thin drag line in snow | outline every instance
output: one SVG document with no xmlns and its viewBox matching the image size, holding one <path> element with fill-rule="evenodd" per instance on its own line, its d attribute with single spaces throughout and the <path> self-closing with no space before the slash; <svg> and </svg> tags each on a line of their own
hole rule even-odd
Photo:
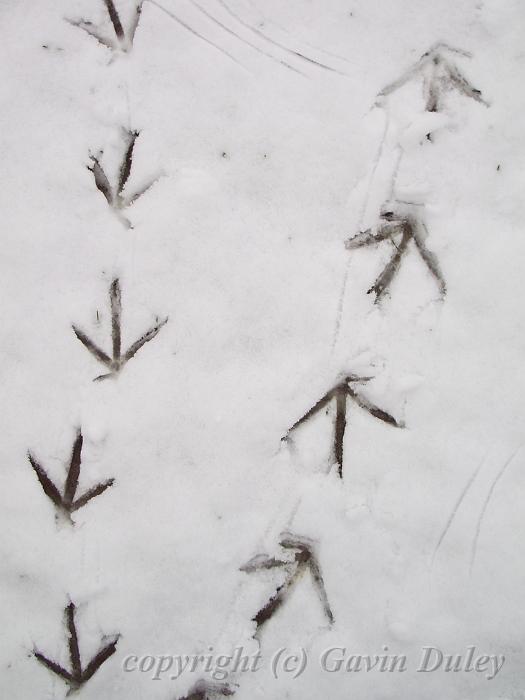
<svg viewBox="0 0 525 700">
<path fill-rule="evenodd" d="M 280 535 L 291 530 L 292 524 L 302 502 L 303 496 L 301 495 L 294 497 L 286 492 L 279 502 L 274 514 L 270 519 L 268 524 L 265 529 L 262 537 L 259 541 L 261 545 L 258 549 L 264 549 L 266 542 L 276 524 L 280 519 L 283 524 L 279 529 Z M 242 591 L 248 585 L 246 581 L 242 580 L 237 585 L 232 595 L 232 602 L 228 607 L 228 611 L 220 632 L 213 647 L 220 648 L 220 643 L 223 637 L 226 633 L 230 622 L 235 613 L 237 602 L 241 597 Z M 292 439 L 288 439 L 286 443 L 291 454 L 292 458 L 299 458 Z M 324 471 L 327 475 L 334 465 L 331 459 Z M 257 641 L 260 648 L 261 642 L 257 637 L 250 636 L 250 639 Z M 282 517 L 283 511 L 287 511 L 289 514 L 286 520 Z"/>
<path fill-rule="evenodd" d="M 343 56 L 326 50 L 320 47 L 303 40 L 302 43 L 311 48 L 315 50 L 342 61 L 349 64 L 353 64 L 351 60 Z M 264 22 L 269 22 L 276 27 L 287 34 L 293 37 L 293 35 L 285 27 L 278 23 L 273 20 L 268 20 L 261 12 L 259 7 L 252 0 L 248 0 L 249 4 L 260 14 L 261 18 Z"/>
<path fill-rule="evenodd" d="M 344 300 L 346 293 L 346 289 L 349 275 L 351 259 L 350 255 L 349 255 L 346 263 L 345 270 L 337 307 L 335 328 L 331 348 L 331 355 L 334 351 L 337 343 L 340 330 L 344 305 Z"/>
<path fill-rule="evenodd" d="M 383 151 L 389 127 L 389 119 L 388 114 L 385 114 L 385 125 L 382 137 L 374 159 L 374 163 L 370 175 L 367 189 L 357 224 L 358 231 L 361 229 L 369 202 L 374 178 L 383 154 Z M 336 316 L 335 328 L 331 346 L 331 355 L 334 351 L 339 337 L 344 307 L 344 303 L 350 268 L 351 260 L 351 256 L 348 255 L 341 291 L 339 295 Z"/>
<path fill-rule="evenodd" d="M 199 38 L 225 55 L 242 68 L 249 72 L 247 68 L 232 55 L 220 46 L 214 42 L 198 32 L 181 19 L 155 0 L 146 0 L 157 7 L 185 29 L 195 36 Z"/>
<path fill-rule="evenodd" d="M 306 56 L 299 52 L 292 49 L 268 36 L 242 19 L 242 17 L 232 10 L 224 0 L 217 0 L 227 13 L 238 22 L 252 32 L 259 36 L 264 40 L 286 52 L 302 60 L 315 65 L 321 69 L 336 73 L 343 76 L 348 77 L 347 74 L 332 67 L 314 60 Z"/>
<path fill-rule="evenodd" d="M 301 504 L 303 496 L 302 495 L 296 497 L 290 509 L 290 514 L 286 522 L 283 529 L 287 530 L 291 528 L 294 519 Z M 299 455 L 292 437 L 287 437 L 285 443 L 288 448 L 293 461 L 300 461 Z M 335 464 L 331 456 L 327 461 L 327 465 L 321 472 L 328 476 Z M 266 529 L 264 535 L 265 539 L 268 536 L 275 524 L 278 518 L 278 514 L 272 518 L 272 519 Z M 284 504 L 291 499 L 286 494 L 281 500 L 276 513 L 282 513 Z"/>
<path fill-rule="evenodd" d="M 404 151 L 401 145 L 398 142 L 397 146 L 398 152 L 398 157 L 394 169 L 391 182 L 391 186 L 389 194 L 389 198 L 391 201 L 394 197 L 394 194 L 397 182 L 397 179 L 401 163 L 402 158 L 404 154 Z"/>
<path fill-rule="evenodd" d="M 299 70 L 283 60 L 281 60 L 240 36 L 227 26 L 221 22 L 219 20 L 206 10 L 194 0 L 189 0 L 189 2 L 208 18 L 213 22 L 219 26 L 225 31 L 238 39 L 258 52 L 276 62 L 305 77 L 308 77 Z"/>
<path fill-rule="evenodd" d="M 440 535 L 434 550 L 431 561 L 431 566 L 433 566 L 436 555 L 445 537 L 449 530 L 457 512 L 483 465 L 486 459 L 484 458 L 470 476 L 454 506 L 448 518 L 444 528 Z"/>
<path fill-rule="evenodd" d="M 471 576 L 472 572 L 475 560 L 482 522 L 486 512 L 487 508 L 496 486 L 509 466 L 523 446 L 521 444 L 506 461 L 494 479 L 489 490 L 478 519 L 475 535 L 472 545 L 469 572 Z"/>
<path fill-rule="evenodd" d="M 284 530 L 286 531 L 291 530 L 294 519 L 297 513 L 302 502 L 303 497 L 299 496 L 294 503 L 293 507 L 291 509 L 289 517 L 285 525 Z M 331 471 L 334 466 L 333 460 L 329 459 L 328 462 L 328 466 L 323 470 L 324 474 L 328 475 Z M 269 531 L 272 525 L 268 529 Z"/>
</svg>

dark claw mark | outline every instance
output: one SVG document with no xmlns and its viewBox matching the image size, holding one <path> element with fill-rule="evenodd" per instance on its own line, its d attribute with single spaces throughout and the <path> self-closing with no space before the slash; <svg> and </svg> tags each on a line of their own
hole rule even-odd
<svg viewBox="0 0 525 700">
<path fill-rule="evenodd" d="M 377 231 L 373 232 L 369 229 L 363 232 L 356 234 L 353 238 L 349 239 L 345 242 L 345 247 L 349 250 L 355 249 L 373 244 L 389 238 L 391 233 L 386 225 Z"/>
<path fill-rule="evenodd" d="M 73 330 L 78 339 L 82 342 L 87 349 L 93 354 L 95 358 L 104 364 L 111 369 L 112 363 L 111 358 L 107 355 L 90 339 L 79 329 L 74 325 L 72 325 Z"/>
<path fill-rule="evenodd" d="M 441 296 L 446 295 L 446 284 L 442 275 L 437 258 L 426 246 L 424 242 L 424 234 L 426 230 L 424 224 L 409 213 L 401 211 L 397 217 L 391 210 L 382 212 L 381 217 L 382 222 L 377 231 L 373 234 L 368 231 L 359 233 L 344 244 L 347 249 L 354 249 L 366 246 L 389 239 L 395 250 L 390 260 L 367 293 L 374 293 L 376 304 L 389 288 L 400 266 L 401 260 L 407 251 L 409 243 L 413 241 L 420 256 L 438 285 Z M 394 236 L 401 236 L 399 243 L 395 243 Z"/>
<path fill-rule="evenodd" d="M 88 664 L 82 675 L 82 683 L 87 682 L 96 672 L 100 667 L 106 661 L 115 653 L 118 640 L 118 638 L 102 648 Z"/>
<path fill-rule="evenodd" d="M 161 322 L 156 325 L 149 330 L 134 343 L 130 347 L 125 354 L 122 364 L 124 364 L 132 358 L 138 351 L 143 345 L 151 340 L 157 335 L 160 330 L 167 322 L 168 317 Z"/>
<path fill-rule="evenodd" d="M 75 623 L 74 615 L 75 613 L 75 605 L 71 602 L 66 609 L 67 626 L 69 635 L 69 651 L 73 677 L 79 679 L 82 677 L 82 670 L 78 639 Z"/>
<path fill-rule="evenodd" d="M 329 603 L 326 591 L 318 562 L 314 557 L 310 557 L 309 562 L 310 571 L 312 578 L 320 599 L 322 603 L 324 612 L 330 624 L 333 624 L 335 620 Z"/>
<path fill-rule="evenodd" d="M 100 495 L 108 488 L 113 485 L 115 480 L 112 478 L 106 481 L 99 484 L 95 486 L 88 490 L 85 494 L 74 501 L 71 507 L 72 512 L 78 510 L 84 506 L 92 499 Z"/>
<path fill-rule="evenodd" d="M 118 195 L 121 196 L 128 179 L 131 172 L 132 164 L 133 152 L 136 140 L 139 135 L 140 131 L 135 131 L 131 132 L 127 132 L 128 139 L 129 141 L 127 149 L 121 164 L 119 172 Z"/>
<path fill-rule="evenodd" d="M 339 391 L 336 396 L 336 413 L 334 437 L 334 455 L 336 463 L 339 465 L 339 475 L 342 479 L 343 452 L 344 438 L 346 427 L 346 395 L 344 391 Z"/>
<path fill-rule="evenodd" d="M 127 201 L 127 206 L 131 206 L 141 197 L 147 192 L 151 189 L 151 187 L 161 178 L 156 177 L 148 184 L 129 197 Z"/>
<path fill-rule="evenodd" d="M 132 47 L 133 45 L 136 31 L 138 27 L 140 20 L 142 9 L 142 5 L 144 0 L 141 0 L 137 6 L 134 18 L 132 20 L 131 26 L 129 32 L 129 43 Z"/>
<path fill-rule="evenodd" d="M 481 91 L 473 87 L 460 72 L 456 66 L 445 58 L 446 53 L 453 53 L 468 57 L 471 55 L 442 43 L 438 43 L 422 55 L 418 62 L 410 68 L 397 80 L 387 86 L 380 92 L 378 96 L 388 96 L 414 78 L 422 74 L 425 78 L 426 102 L 425 110 L 429 112 L 440 112 L 443 94 L 450 87 L 457 89 L 460 93 L 488 107 L 489 105 L 482 97 Z M 432 141 L 430 133 L 427 137 Z"/>
<path fill-rule="evenodd" d="M 413 230 L 413 240 L 419 252 L 427 267 L 435 279 L 439 287 L 442 296 L 446 295 L 446 284 L 442 276 L 437 258 L 425 245 L 420 232 L 416 226 Z M 425 229 L 424 223 L 420 225 Z"/>
<path fill-rule="evenodd" d="M 70 692 L 78 689 L 88 681 L 111 655 L 115 653 L 119 636 L 117 635 L 114 640 L 105 646 L 93 657 L 84 670 L 82 670 L 82 666 L 78 640 L 78 636 L 75 621 L 75 615 L 76 609 L 74 603 L 71 601 L 64 611 L 66 619 L 66 624 L 68 635 L 68 642 L 71 671 L 68 671 L 55 662 L 49 659 L 35 648 L 34 653 L 35 658 L 43 665 L 56 675 L 62 678 L 70 687 Z"/>
<path fill-rule="evenodd" d="M 103 46 L 113 51 L 117 47 L 115 47 L 114 43 L 100 35 L 98 33 L 93 27 L 93 23 L 83 20 L 68 20 L 67 21 L 73 26 L 80 28 L 84 31 L 90 36 L 94 38 Z"/>
<path fill-rule="evenodd" d="M 395 251 L 390 260 L 371 288 L 367 292 L 367 294 L 374 293 L 376 297 L 375 301 L 378 301 L 389 287 L 399 267 L 403 255 L 408 245 L 411 236 L 409 232 L 404 231 L 399 245 L 395 247 Z"/>
<path fill-rule="evenodd" d="M 111 22 L 116 39 L 111 40 L 103 36 L 93 24 L 92 22 L 84 20 L 66 20 L 72 25 L 80 28 L 93 37 L 102 45 L 113 51 L 120 50 L 127 53 L 132 48 L 137 27 L 139 23 L 144 0 L 140 0 L 135 9 L 135 13 L 127 33 L 124 29 L 120 17 L 113 0 L 103 0 Z"/>
<path fill-rule="evenodd" d="M 121 211 L 127 208 L 137 201 L 144 193 L 148 191 L 159 178 L 158 177 L 153 180 L 146 186 L 134 193 L 127 196 L 124 193 L 133 165 L 133 154 L 136 141 L 140 133 L 139 131 L 131 131 L 125 130 L 125 137 L 126 145 L 119 169 L 119 175 L 116 187 L 112 186 L 100 162 L 101 152 L 98 157 L 93 155 L 88 156 L 93 164 L 87 167 L 93 174 L 96 187 L 104 196 L 109 206 L 115 213 L 121 222 L 128 228 L 132 228 L 130 222 L 122 215 Z"/>
<path fill-rule="evenodd" d="M 279 568 L 286 565 L 288 563 L 285 561 L 276 559 L 272 557 L 271 558 L 264 555 L 257 555 L 239 569 L 242 571 L 247 573 L 262 569 L 266 569 Z"/>
<path fill-rule="evenodd" d="M 240 569 L 246 572 L 253 572 L 268 568 L 268 562 L 275 562 L 274 566 L 278 567 L 286 572 L 286 577 L 283 583 L 278 586 L 268 601 L 254 616 L 252 620 L 256 625 L 255 637 L 259 636 L 262 626 L 271 619 L 287 600 L 293 587 L 306 571 L 309 570 L 322 605 L 324 613 L 330 624 L 334 624 L 334 617 L 329 604 L 323 580 L 318 562 L 313 551 L 311 543 L 288 533 L 283 533 L 279 544 L 283 550 L 290 550 L 293 554 L 293 560 L 283 561 L 269 558 L 264 555 L 258 555 Z"/>
<path fill-rule="evenodd" d="M 77 437 L 74 443 L 70 462 L 70 466 L 66 480 L 64 490 L 63 503 L 69 511 L 73 502 L 78 485 L 79 475 L 80 477 L 81 458 L 83 443 L 83 437 L 80 430 L 78 430 Z"/>
<path fill-rule="evenodd" d="M 264 607 L 260 609 L 256 615 L 251 620 L 256 623 L 256 633 L 258 633 L 260 629 L 274 614 L 282 605 L 284 603 L 285 597 L 289 587 L 295 582 L 296 578 L 292 577 L 287 582 L 288 585 L 284 584 L 278 587 L 275 593 Z"/>
<path fill-rule="evenodd" d="M 121 292 L 119 280 L 114 278 L 110 286 L 111 327 L 112 331 L 112 354 L 111 358 L 98 348 L 91 339 L 74 325 L 72 326 L 76 336 L 91 353 L 98 360 L 108 368 L 110 372 L 96 377 L 94 381 L 99 381 L 118 374 L 126 364 L 138 351 L 145 344 L 153 339 L 167 322 L 168 317 L 144 333 L 138 340 L 133 343 L 122 356 L 121 351 Z"/>
<path fill-rule="evenodd" d="M 34 657 L 50 670 L 54 673 L 62 678 L 73 686 L 76 686 L 75 678 L 58 664 L 48 659 L 42 654 L 36 650 L 34 652 Z"/>
<path fill-rule="evenodd" d="M 290 432 L 311 418 L 328 404 L 334 396 L 334 391 L 338 389 L 336 386 L 335 390 L 333 389 L 328 392 L 310 409 L 297 421 L 289 428 L 285 439 L 289 436 Z"/>
<path fill-rule="evenodd" d="M 473 87 L 464 77 L 459 71 L 456 66 L 446 61 L 444 62 L 450 83 L 460 92 L 464 95 L 486 106 L 490 106 L 482 97 L 481 91 Z"/>
<path fill-rule="evenodd" d="M 106 7 L 112 23 L 114 28 L 115 33 L 117 37 L 121 42 L 124 37 L 124 31 L 121 23 L 120 18 L 112 0 L 103 0 Z"/>
<path fill-rule="evenodd" d="M 54 484 L 47 475 L 47 473 L 33 457 L 30 453 L 28 457 L 33 469 L 34 470 L 46 496 L 52 501 L 57 508 L 62 508 L 63 506 L 62 496 Z"/>
<path fill-rule="evenodd" d="M 112 342 L 113 362 L 120 362 L 121 356 L 121 294 L 119 280 L 115 278 L 110 287 L 110 300 L 112 329 Z"/>
<path fill-rule="evenodd" d="M 69 468 L 64 487 L 64 491 L 62 495 L 58 489 L 48 476 L 46 471 L 35 459 L 30 453 L 28 456 L 29 460 L 45 493 L 59 511 L 64 512 L 70 520 L 71 513 L 78 510 L 89 502 L 93 498 L 101 494 L 114 483 L 114 479 L 110 479 L 94 486 L 77 499 L 75 500 L 80 475 L 83 438 L 80 429 L 73 446 L 72 454 Z"/>
<path fill-rule="evenodd" d="M 291 427 L 286 434 L 285 440 L 294 429 L 308 420 L 325 407 L 332 399 L 336 399 L 336 411 L 333 450 L 333 456 L 338 468 L 338 475 L 343 478 L 344 446 L 344 441 L 347 424 L 346 418 L 347 398 L 351 399 L 361 408 L 365 410 L 374 417 L 396 427 L 405 427 L 385 411 L 377 407 L 359 392 L 349 385 L 353 384 L 368 381 L 371 377 L 358 377 L 354 375 L 348 375 L 344 380 L 329 391 L 310 409 L 297 421 Z"/>
<path fill-rule="evenodd" d="M 210 683 L 200 680 L 193 687 L 186 696 L 179 698 L 179 700 L 214 700 L 219 697 L 228 697 L 234 695 L 234 691 L 226 684 L 216 684 Z"/>
<path fill-rule="evenodd" d="M 92 162 L 92 166 L 88 166 L 88 169 L 93 173 L 96 187 L 105 197 L 110 206 L 114 205 L 113 191 L 104 171 L 101 166 L 97 157 L 90 155 L 90 158 Z"/>
</svg>

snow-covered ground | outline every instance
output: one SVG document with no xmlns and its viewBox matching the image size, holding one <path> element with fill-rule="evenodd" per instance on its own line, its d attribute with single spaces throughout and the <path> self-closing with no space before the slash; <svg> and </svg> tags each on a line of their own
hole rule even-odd
<svg viewBox="0 0 525 700">
<path fill-rule="evenodd" d="M 64 698 L 69 685 L 35 658 L 34 650 L 70 669 L 65 607 L 74 600 L 82 663 L 119 635 L 115 652 L 78 691 L 82 700 L 177 700 L 202 677 L 201 671 L 162 675 L 122 669 L 129 656 L 229 653 L 236 647 L 262 655 L 261 670 L 228 674 L 226 681 L 238 700 L 348 700 L 523 700 L 525 696 L 524 429 L 523 217 L 525 9 L 514 0 L 145 0 L 131 51 L 111 50 L 84 29 L 116 37 L 103 0 L 5 0 L 0 4 L 2 216 L 2 312 L 0 380 L 4 392 L 1 447 L 1 696 L 13 700 Z M 368 291 L 394 251 L 391 241 L 348 251 L 345 240 L 377 223 L 384 202 L 409 210 L 429 231 L 425 243 L 437 260 L 447 287 L 444 297 L 412 240 L 387 293 L 376 305 Z M 330 625 L 309 571 L 289 589 L 289 598 L 255 636 L 255 616 L 283 581 L 283 566 L 247 573 L 239 569 L 256 555 L 284 556 L 279 541 L 284 530 L 310 543 L 335 621 Z M 469 53 L 469 57 L 443 47 L 439 50 L 481 94 L 487 105 L 447 86 L 437 112 L 425 111 L 423 74 L 378 101 L 377 95 L 438 42 Z M 373 377 L 357 390 L 406 427 L 395 428 L 348 400 L 342 481 L 333 462 L 334 401 L 287 436 L 288 429 L 346 374 Z M 116 482 L 73 515 L 74 525 L 59 517 L 30 465 L 28 451 L 62 490 L 78 427 L 84 438 L 78 494 L 113 477 Z M 105 369 L 74 335 L 72 323 L 111 355 L 110 283 L 118 278 L 122 292 L 122 349 L 167 317 L 168 321 L 115 377 L 93 382 Z M 124 196 L 152 186 L 128 208 L 113 212 L 90 171 L 95 156 L 114 187 L 130 132 L 139 131 Z M 407 655 L 406 671 L 330 672 L 319 661 L 324 651 L 338 647 L 348 655 Z M 464 656 L 460 671 L 417 672 L 424 646 Z M 307 657 L 307 667 L 298 678 L 270 665 L 281 648 Z M 464 669 L 469 646 L 473 656 L 506 657 L 498 673 Z M 117 11 L 128 35 L 137 2 L 116 0 Z"/>
</svg>

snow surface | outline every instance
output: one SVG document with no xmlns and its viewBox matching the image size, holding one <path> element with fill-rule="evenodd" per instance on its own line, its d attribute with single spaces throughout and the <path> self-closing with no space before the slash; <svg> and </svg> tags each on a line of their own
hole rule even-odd
<svg viewBox="0 0 525 700">
<path fill-rule="evenodd" d="M 208 17 L 190 0 L 145 0 L 132 51 L 112 52 L 66 19 L 88 19 L 112 36 L 107 11 L 97 0 L 4 0 L 0 5 L 3 77 L 0 141 L 2 167 L 2 359 L 0 367 L 4 401 L 1 453 L 1 696 L 13 700 L 64 698 L 68 686 L 33 658 L 34 646 L 65 666 L 69 663 L 63 616 L 69 597 L 75 601 L 82 657 L 94 655 L 103 636 L 121 633 L 116 652 L 79 692 L 83 700 L 176 700 L 200 678 L 195 673 L 153 682 L 150 674 L 121 670 L 126 655 L 226 653 L 239 644 L 256 651 L 252 618 L 274 589 L 272 572 L 245 574 L 238 569 L 256 554 L 278 555 L 279 534 L 285 527 L 313 541 L 336 623 L 330 628 L 307 577 L 260 635 L 265 659 L 281 647 L 306 649 L 311 662 L 302 676 L 273 678 L 269 667 L 230 678 L 236 699 L 519 700 L 525 698 L 524 434 L 523 210 L 525 11 L 519 0 L 229 0 L 226 6 L 275 41 L 337 70 L 326 70 L 271 43 L 236 20 L 219 0 L 199 0 L 199 6 L 238 37 Z M 436 255 L 448 285 L 445 300 L 414 249 L 404 258 L 389 295 L 377 306 L 366 292 L 392 252 L 383 245 L 348 252 L 343 241 L 376 222 L 382 203 L 391 197 L 423 204 L 428 246 Z M 282 443 L 288 429 L 346 372 L 371 376 L 365 395 L 407 425 L 400 431 L 349 405 L 343 482 L 329 465 L 333 415 L 319 415 Z M 451 90 L 440 113 L 426 113 L 419 80 L 376 105 L 376 96 L 439 40 L 473 54 L 452 60 L 489 103 L 489 108 Z M 82 489 L 114 476 L 115 485 L 74 515 L 75 527 L 58 521 L 27 460 L 29 449 L 61 485 L 78 425 L 84 433 Z M 165 315 L 169 321 L 114 379 L 92 382 L 102 368 L 73 335 L 72 322 L 110 350 L 109 283 L 118 275 L 122 288 L 124 347 Z M 89 172 L 89 155 L 103 149 L 106 168 L 114 179 L 122 153 L 124 129 L 140 129 L 129 186 L 132 191 L 160 178 L 126 213 L 134 227 L 127 230 L 111 211 Z M 457 654 L 474 644 L 479 653 L 506 655 L 505 666 L 492 681 L 477 673 L 414 672 L 424 644 Z M 345 647 L 354 654 L 380 654 L 384 646 L 410 659 L 407 673 L 324 673 L 314 661 L 327 647 Z M 118 0 L 123 23 L 129 24 L 136 3 Z M 161 5 L 209 42 L 160 9 Z"/>
</svg>

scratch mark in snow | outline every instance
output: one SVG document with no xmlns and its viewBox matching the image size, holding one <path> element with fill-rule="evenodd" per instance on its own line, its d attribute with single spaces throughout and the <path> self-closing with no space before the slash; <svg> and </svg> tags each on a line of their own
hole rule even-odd
<svg viewBox="0 0 525 700">
<path fill-rule="evenodd" d="M 472 574 L 472 572 L 475 560 L 482 522 L 486 512 L 487 508 L 496 486 L 502 477 L 508 467 L 512 462 L 521 449 L 522 445 L 520 445 L 507 460 L 497 474 L 492 483 L 482 508 L 477 524 L 476 531 L 472 546 L 469 572 Z"/>
<path fill-rule="evenodd" d="M 228 57 L 245 70 L 249 72 L 247 68 L 232 55 L 220 46 L 214 42 L 198 32 L 189 25 L 156 1 L 157 0 L 146 0 L 154 5 L 170 17 L 176 22 L 192 34 L 210 45 Z"/>
<path fill-rule="evenodd" d="M 310 58 L 297 51 L 291 49 L 281 43 L 276 41 L 248 23 L 244 20 L 235 12 L 234 12 L 224 0 L 218 0 L 219 4 L 223 7 L 228 14 L 238 22 L 252 32 L 259 36 L 266 41 L 292 55 L 300 59 L 315 65 L 325 70 L 339 74 L 347 77 L 347 74 L 340 71 L 327 65 Z"/>
<path fill-rule="evenodd" d="M 254 44 L 243 38 L 217 19 L 194 0 L 189 0 L 196 8 L 213 22 L 222 28 L 223 30 L 232 35 L 258 52 L 276 62 L 305 77 L 305 74 L 286 62 L 281 60 L 270 54 Z"/>
<path fill-rule="evenodd" d="M 320 47 L 305 41 L 301 41 L 303 43 L 311 48 L 327 55 L 345 62 L 345 63 L 352 64 L 352 61 L 347 58 L 343 56 L 326 50 Z M 286 34 L 291 35 L 291 33 L 282 25 L 277 23 L 273 20 L 267 20 L 262 14 L 260 10 L 256 4 L 252 0 L 248 0 L 249 4 L 261 15 L 263 22 L 269 22 L 279 29 L 285 32 Z"/>
<path fill-rule="evenodd" d="M 432 566 L 438 551 L 445 537 L 449 530 L 457 512 L 483 465 L 486 459 L 483 459 L 474 471 L 462 490 L 448 518 L 444 528 L 440 536 L 436 545 L 432 557 L 431 564 Z"/>
<path fill-rule="evenodd" d="M 380 163 L 383 153 L 389 127 L 389 122 L 388 113 L 385 116 L 385 125 L 381 140 L 377 149 L 369 179 L 367 189 L 358 221 L 358 229 L 361 229 L 369 202 L 374 178 Z M 337 307 L 335 328 L 331 348 L 331 355 L 334 352 L 339 336 L 344 306 L 344 302 L 350 269 L 351 257 L 349 256 L 347 261 Z"/>
</svg>

